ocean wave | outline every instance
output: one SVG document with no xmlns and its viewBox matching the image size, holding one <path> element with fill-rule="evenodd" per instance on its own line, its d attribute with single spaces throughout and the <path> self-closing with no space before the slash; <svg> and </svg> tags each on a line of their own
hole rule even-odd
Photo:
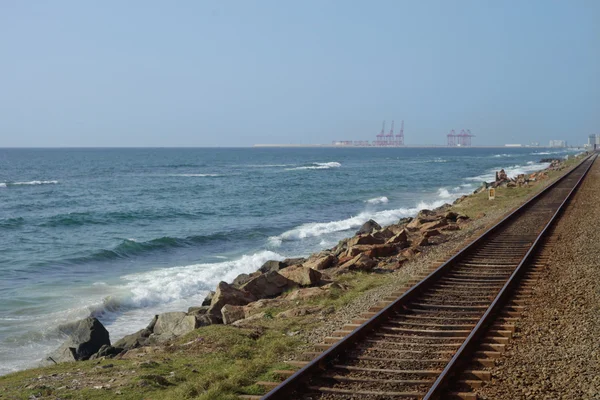
<svg viewBox="0 0 600 400">
<path fill-rule="evenodd" d="M 126 259 L 138 256 L 142 256 L 157 251 L 167 251 L 178 248 L 191 247 L 214 242 L 220 243 L 229 241 L 236 242 L 254 236 L 259 237 L 263 235 L 255 229 L 248 229 L 229 232 L 219 232 L 207 235 L 199 235 L 182 238 L 170 237 L 167 236 L 146 241 L 141 241 L 131 238 L 122 240 L 118 245 L 111 249 L 103 249 L 86 256 L 64 260 L 66 264 L 77 264 L 93 262 L 102 262 L 120 259 Z"/>
<path fill-rule="evenodd" d="M 56 180 L 41 181 L 39 180 L 33 180 L 35 181 L 15 182 L 8 182 L 0 183 L 0 187 L 4 187 L 4 188 L 8 187 L 17 186 L 23 186 L 40 185 L 44 185 L 57 184 L 60 182 Z"/>
<path fill-rule="evenodd" d="M 63 214 L 58 214 L 51 216 L 40 222 L 38 226 L 55 228 L 62 227 L 69 227 L 89 225 L 105 225 L 123 222 L 141 220 L 152 220 L 154 221 L 163 219 L 184 218 L 198 218 L 213 214 L 200 212 L 190 213 L 169 209 L 166 210 L 146 210 L 124 211 L 100 213 L 94 212 L 74 212 Z"/>
<path fill-rule="evenodd" d="M 559 154 L 563 154 L 571 151 L 573 150 L 565 149 L 563 150 L 551 151 L 533 152 L 529 154 L 532 155 L 546 155 Z"/>
<path fill-rule="evenodd" d="M 389 202 L 389 199 L 385 196 L 381 196 L 383 197 L 379 197 L 366 200 L 364 202 L 368 204 L 384 204 Z"/>
<path fill-rule="evenodd" d="M 341 163 L 337 162 L 316 163 L 316 162 L 309 165 L 291 168 L 287 168 L 285 169 L 289 171 L 300 170 L 317 170 L 326 169 L 337 168 L 341 167 Z"/>
<path fill-rule="evenodd" d="M 166 268 L 153 271 L 126 275 L 120 278 L 127 283 L 118 287 L 121 295 L 106 297 L 101 305 L 92 310 L 95 315 L 100 316 L 104 313 L 120 311 L 124 309 L 135 308 L 142 308 L 160 304 L 164 304 L 183 299 L 195 299 L 200 302 L 208 290 L 212 290 L 221 281 L 231 282 L 236 276 L 242 273 L 252 273 L 268 260 L 282 260 L 286 257 L 274 252 L 265 250 L 251 255 L 245 255 L 235 260 L 213 263 L 202 263 L 190 265 Z"/>
<path fill-rule="evenodd" d="M 492 156 L 492 158 L 499 158 L 508 157 L 512 157 L 512 155 L 511 154 L 507 154 L 503 153 L 505 154 L 497 154 Z"/>
<path fill-rule="evenodd" d="M 12 228 L 16 228 L 21 226 L 25 223 L 25 219 L 21 217 L 18 217 L 14 218 L 0 219 L 0 228 L 10 229 Z"/>
<path fill-rule="evenodd" d="M 252 164 L 248 165 L 243 165 L 244 167 L 251 168 L 272 168 L 291 167 L 297 165 L 295 164 Z"/>
<path fill-rule="evenodd" d="M 295 241 L 313 237 L 317 237 L 328 234 L 356 229 L 370 219 L 374 220 L 383 226 L 397 222 L 400 218 L 412 216 L 416 215 L 421 209 L 430 209 L 438 207 L 446 203 L 446 199 L 442 199 L 429 202 L 423 201 L 418 203 L 416 207 L 412 208 L 402 208 L 386 210 L 375 212 L 364 211 L 355 216 L 345 219 L 336 221 L 307 223 L 285 232 L 278 236 L 273 236 L 268 239 L 272 246 L 277 246 L 286 241 Z"/>
<path fill-rule="evenodd" d="M 495 172 L 504 169 L 504 170 L 509 178 L 513 178 L 521 174 L 530 174 L 537 171 L 542 170 L 550 166 L 550 163 L 539 163 L 530 161 L 525 164 L 527 165 L 514 165 L 509 167 L 501 168 L 495 168 L 491 170 L 484 174 L 478 176 L 466 178 L 466 180 L 473 181 L 480 181 L 491 182 L 495 181 Z"/>
<path fill-rule="evenodd" d="M 179 174 L 170 174 L 167 176 L 176 177 L 219 177 L 224 175 L 218 174 L 211 174 L 203 173 L 205 174 L 199 173 L 183 173 Z"/>
</svg>

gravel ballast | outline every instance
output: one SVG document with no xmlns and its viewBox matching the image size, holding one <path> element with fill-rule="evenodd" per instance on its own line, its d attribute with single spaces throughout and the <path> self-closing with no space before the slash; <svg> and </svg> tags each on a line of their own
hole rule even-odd
<svg viewBox="0 0 600 400">
<path fill-rule="evenodd" d="M 492 370 L 493 381 L 477 391 L 481 399 L 544 399 L 585 400 L 600 399 L 600 193 L 600 161 L 596 161 L 582 185 L 563 214 L 552 233 L 556 245 L 544 250 L 543 255 L 548 257 L 548 264 L 534 289 L 534 294 L 518 324 L 518 333 L 503 356 Z"/>
</svg>

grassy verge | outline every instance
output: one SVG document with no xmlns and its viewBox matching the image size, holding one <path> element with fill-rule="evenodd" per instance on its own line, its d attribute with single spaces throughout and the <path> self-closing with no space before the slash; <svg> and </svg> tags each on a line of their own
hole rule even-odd
<svg viewBox="0 0 600 400">
<path fill-rule="evenodd" d="M 99 360 L 62 364 L 50 367 L 26 370 L 0 377 L 0 399 L 167 399 L 236 399 L 238 394 L 261 394 L 265 391 L 254 383 L 260 380 L 274 381 L 273 370 L 290 368 L 281 361 L 295 355 L 308 345 L 297 332 L 310 330 L 327 323 L 327 315 L 351 303 L 370 290 L 390 281 L 390 274 L 351 273 L 336 278 L 346 289 L 333 289 L 322 296 L 300 301 L 283 301 L 274 307 L 260 310 L 265 315 L 253 322 L 250 328 L 215 325 L 201 328 L 165 346 L 135 349 L 119 359 Z M 490 201 L 486 191 L 469 197 L 452 208 L 467 215 L 476 220 L 484 214 L 502 215 L 521 204 L 526 199 L 537 193 L 576 164 L 579 159 L 565 161 L 563 171 L 547 171 L 548 179 L 520 188 L 497 188 L 496 200 Z M 317 306 L 321 311 L 316 314 L 278 319 L 277 313 L 300 306 Z M 396 280 L 408 279 L 408 274 L 394 274 Z"/>
</svg>

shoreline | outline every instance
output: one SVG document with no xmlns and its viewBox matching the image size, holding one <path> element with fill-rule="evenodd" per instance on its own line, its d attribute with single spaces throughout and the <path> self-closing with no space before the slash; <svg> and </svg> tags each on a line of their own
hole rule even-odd
<svg viewBox="0 0 600 400">
<path fill-rule="evenodd" d="M 469 224 L 473 222 L 473 218 L 470 218 L 471 222 L 464 225 L 461 230 L 449 231 L 445 234 L 449 239 L 439 243 L 435 243 L 437 235 L 432 236 L 429 244 L 421 246 L 420 254 L 418 255 L 409 257 L 401 263 L 395 258 L 391 263 L 389 258 L 384 262 L 388 265 L 383 267 L 379 261 L 377 266 L 362 270 L 358 267 L 357 272 L 351 271 L 346 276 L 346 272 L 340 274 L 332 273 L 331 268 L 335 269 L 345 264 L 338 262 L 336 266 L 323 268 L 316 268 L 320 275 L 318 280 L 310 277 L 303 276 L 299 277 L 294 275 L 292 272 L 303 268 L 296 268 L 294 262 L 287 266 L 276 270 L 265 273 L 246 274 L 249 276 L 238 276 L 241 280 L 245 280 L 245 284 L 238 280 L 237 284 L 226 284 L 227 286 L 222 285 L 233 293 L 241 287 L 249 282 L 248 278 L 252 279 L 270 274 L 271 272 L 288 274 L 287 278 L 300 280 L 304 279 L 305 283 L 310 281 L 310 284 L 298 284 L 287 288 L 276 296 L 270 295 L 262 299 L 254 299 L 248 302 L 244 305 L 229 305 L 225 304 L 226 313 L 221 315 L 222 317 L 226 314 L 227 324 L 215 324 L 211 318 L 218 317 L 217 313 L 210 314 L 209 309 L 201 309 L 208 306 L 198 306 L 199 310 L 190 310 L 186 313 L 182 312 L 178 313 L 166 313 L 173 317 L 177 314 L 177 317 L 181 317 L 180 321 L 186 318 L 190 319 L 210 321 L 210 324 L 195 326 L 181 335 L 172 335 L 169 337 L 162 337 L 166 340 L 163 343 L 158 341 L 146 343 L 142 346 L 136 345 L 115 358 L 115 360 L 127 360 L 140 354 L 146 353 L 148 349 L 159 347 L 167 346 L 171 343 L 176 342 L 179 338 L 189 336 L 189 332 L 196 331 L 201 331 L 206 327 L 214 327 L 232 325 L 240 329 L 248 329 L 256 322 L 261 325 L 263 319 L 270 320 L 277 320 L 280 318 L 289 318 L 304 317 L 313 318 L 315 313 L 305 308 L 298 312 L 303 315 L 293 315 L 279 317 L 279 313 L 275 313 L 271 310 L 279 311 L 276 307 L 282 305 L 277 303 L 288 303 L 292 302 L 303 304 L 308 304 L 310 308 L 314 302 L 313 296 L 315 292 L 324 291 L 318 295 L 324 295 L 325 291 L 345 291 L 344 285 L 351 284 L 355 281 L 354 276 L 355 273 L 368 275 L 370 274 L 374 282 L 376 281 L 381 284 L 375 286 L 375 291 L 385 291 L 386 284 L 385 283 L 386 279 L 379 279 L 383 277 L 388 278 L 392 275 L 408 276 L 419 271 L 419 267 L 412 264 L 423 264 L 424 260 L 435 255 L 441 256 L 442 253 L 447 252 L 449 248 L 461 246 L 461 240 L 469 237 L 477 230 L 477 226 L 469 227 Z M 311 339 L 322 336 L 318 333 L 326 332 L 335 325 L 333 323 L 316 330 L 311 329 L 307 329 L 297 335 L 296 339 L 302 338 L 305 343 L 305 347 L 310 347 L 310 342 L 315 342 Z M 340 310 L 336 310 L 334 314 L 328 313 L 326 318 L 337 321 L 345 315 L 350 314 L 352 310 L 356 308 L 351 306 L 346 310 L 347 305 L 345 303 Z M 471 198 L 478 197 L 475 195 L 462 196 L 460 201 L 455 203 L 451 206 L 444 205 L 436 210 L 431 210 L 432 213 L 446 212 L 449 208 L 456 207 L 460 208 L 460 204 Z M 325 250 L 311 255 L 303 260 L 302 264 L 309 262 L 314 266 L 314 262 L 318 261 L 319 256 L 328 256 L 321 253 L 335 251 L 339 244 L 333 248 Z M 506 209 L 501 209 L 485 214 L 479 218 L 476 218 L 478 223 L 489 222 L 499 213 L 505 213 Z M 377 251 L 387 251 L 379 244 L 375 244 L 369 249 L 360 249 L 358 250 L 372 251 L 374 246 L 379 246 Z M 531 187 L 539 189 L 550 181 L 546 179 L 542 185 L 536 184 Z M 109 354 L 104 356 L 96 357 L 96 359 L 112 359 L 113 355 Z M 536 175 L 542 172 L 553 170 L 553 166 L 531 175 Z M 246 316 L 244 308 L 255 308 Z M 7 375 L 11 376 L 32 370 L 25 370 Z M 357 237 L 355 236 L 341 241 L 346 243 L 350 240 Z M 377 261 L 381 258 L 376 254 L 372 254 Z M 411 222 L 405 221 L 402 230 Z M 378 296 L 371 296 L 371 301 L 375 301 Z M 382 227 L 380 231 L 390 228 L 390 226 L 386 227 Z M 397 286 L 401 279 L 391 286 Z M 254 303 L 258 303 L 260 305 L 249 307 Z M 70 364 L 60 364 L 56 367 L 63 366 Z M 164 334 L 161 330 L 157 336 Z M 313 321 L 306 326 L 310 326 L 315 322 Z M 564 161 L 559 169 L 563 169 Z M 347 263 L 352 260 L 345 260 L 340 258 Z M 83 363 L 79 362 L 74 365 L 80 365 Z M 260 291 L 266 288 L 261 286 Z M 290 267 L 289 272 L 284 271 Z M 449 223 L 454 227 L 455 223 Z M 411 232 L 408 236 L 413 236 Z M 296 273 L 302 275 L 300 271 Z M 341 286 L 341 289 L 335 286 Z M 351 269 L 349 265 L 347 269 Z M 243 316 L 239 315 L 243 312 Z"/>
</svg>

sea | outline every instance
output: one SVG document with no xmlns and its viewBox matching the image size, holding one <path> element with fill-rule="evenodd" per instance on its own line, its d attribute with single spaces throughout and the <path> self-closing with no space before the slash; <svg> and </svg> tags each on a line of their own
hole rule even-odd
<svg viewBox="0 0 600 400">
<path fill-rule="evenodd" d="M 533 148 L 135 148 L 112 149 L 0 149 L 0 375 L 34 366 L 65 339 L 57 332 L 57 325 L 92 315 L 101 320 L 115 341 L 146 326 L 156 313 L 185 310 L 200 303 L 219 281 L 232 281 L 238 274 L 253 272 L 268 260 L 307 255 L 333 246 L 371 218 L 383 225 L 394 223 L 400 218 L 415 215 L 419 209 L 436 207 L 472 192 L 484 181 L 494 180 L 494 171 L 504 168 L 510 177 L 546 168 L 541 158 L 561 158 L 578 151 Z"/>
</svg>

